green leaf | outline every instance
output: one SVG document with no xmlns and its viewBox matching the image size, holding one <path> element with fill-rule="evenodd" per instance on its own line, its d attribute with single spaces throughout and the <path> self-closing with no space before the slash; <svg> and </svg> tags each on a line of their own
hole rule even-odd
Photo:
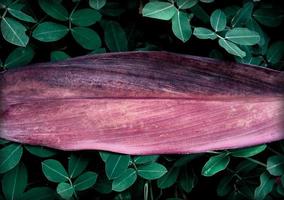
<svg viewBox="0 0 284 200">
<path fill-rule="evenodd" d="M 89 162 L 89 160 L 83 157 L 81 153 L 79 156 L 78 156 L 74 154 L 71 154 L 70 158 L 68 162 L 68 170 L 69 176 L 70 178 L 74 178 L 81 174 L 86 168 Z"/>
<path fill-rule="evenodd" d="M 3 147 L 0 151 L 0 173 L 4 173 L 12 169 L 19 163 L 23 153 L 23 149 L 21 145 L 19 144 L 13 143 Z"/>
<path fill-rule="evenodd" d="M 48 187 L 35 187 L 33 188 L 32 188 L 26 192 L 24 194 L 21 200 L 52 200 L 56 198 L 56 194 L 53 189 L 52 189 Z"/>
<path fill-rule="evenodd" d="M 245 25 L 248 21 L 249 20 L 251 19 L 252 15 L 252 13 L 254 5 L 252 2 L 247 2 L 249 3 L 244 4 L 242 8 L 240 8 L 236 14 L 232 19 L 231 23 L 232 27 L 239 27 Z"/>
<path fill-rule="evenodd" d="M 53 156 L 57 153 L 55 150 L 40 146 L 35 146 L 25 145 L 26 150 L 30 153 L 38 157 L 45 158 L 47 158 Z"/>
<path fill-rule="evenodd" d="M 47 14 L 55 19 L 56 19 L 60 21 L 67 21 L 68 19 L 68 15 L 69 15 L 67 10 L 61 5 L 59 1 L 53 0 L 39 0 L 39 4 L 41 9 Z"/>
<path fill-rule="evenodd" d="M 280 26 L 283 20 L 283 13 L 276 8 L 260 8 L 256 10 L 255 10 L 253 14 L 253 16 L 259 23 L 268 27 L 275 27 Z"/>
<path fill-rule="evenodd" d="M 125 7 L 122 6 L 124 5 L 119 2 L 112 2 L 108 1 L 107 3 L 100 11 L 103 15 L 115 17 L 119 16 L 126 11 Z"/>
<path fill-rule="evenodd" d="M 98 10 L 105 6 L 106 2 L 106 0 L 89 0 L 89 5 L 90 7 L 95 9 Z"/>
<path fill-rule="evenodd" d="M 127 189 L 132 185 L 133 185 L 137 178 L 137 176 L 136 172 L 133 168 L 129 168 L 117 178 L 113 180 L 112 185 L 112 190 L 113 190 L 117 192 L 121 192 Z"/>
<path fill-rule="evenodd" d="M 15 68 L 21 66 L 28 65 L 26 64 L 30 63 L 33 58 L 35 54 L 34 50 L 29 46 L 25 47 L 19 47 L 15 49 L 10 53 L 5 61 L 5 62 L 4 66 L 7 68 Z"/>
<path fill-rule="evenodd" d="M 35 23 L 37 21 L 34 18 L 19 10 L 13 9 L 14 8 L 9 8 L 7 9 L 10 14 L 14 17 L 20 20 L 27 22 Z"/>
<path fill-rule="evenodd" d="M 258 33 L 254 31 L 252 31 L 246 28 L 235 28 L 230 30 L 226 33 L 225 38 L 235 43 L 242 45 L 253 45 L 257 44 L 260 40 L 260 37 Z"/>
<path fill-rule="evenodd" d="M 233 188 L 232 189 L 232 184 L 230 184 L 231 180 L 232 182 L 233 176 L 224 176 L 220 181 L 217 187 L 217 195 L 222 197 L 227 195 L 231 192 Z"/>
<path fill-rule="evenodd" d="M 216 33 L 206 28 L 200 27 L 196 27 L 194 30 L 193 34 L 198 38 L 201 39 L 209 39 L 213 40 L 217 38 L 217 37 Z"/>
<path fill-rule="evenodd" d="M 103 175 L 99 175 L 95 185 L 95 190 L 99 192 L 100 193 L 104 194 L 108 194 L 112 192 L 112 182 L 110 180 L 109 181 L 107 177 Z"/>
<path fill-rule="evenodd" d="M 237 57 L 236 60 L 240 63 L 254 65 L 260 65 L 263 60 L 263 58 L 259 56 L 260 57 L 254 57 L 250 55 L 247 55 L 247 56 L 241 59 L 242 58 Z"/>
<path fill-rule="evenodd" d="M 188 9 L 193 7 L 194 6 L 198 3 L 198 0 L 176 0 L 177 4 L 179 9 Z"/>
<path fill-rule="evenodd" d="M 173 167 L 179 167 L 183 166 L 187 164 L 193 160 L 200 157 L 201 156 L 203 155 L 201 154 L 193 154 L 191 155 L 186 155 L 181 157 L 174 162 Z"/>
<path fill-rule="evenodd" d="M 216 10 L 211 14 L 210 19 L 210 23 L 212 27 L 216 32 L 223 31 L 225 29 L 227 22 L 226 16 L 224 12 L 222 10 L 218 9 Z"/>
<path fill-rule="evenodd" d="M 242 58 L 246 56 L 246 53 L 242 50 L 235 44 L 231 42 L 221 38 L 218 42 L 220 46 L 224 48 L 227 52 L 233 55 L 234 55 L 238 56 Z"/>
<path fill-rule="evenodd" d="M 106 53 L 106 49 L 104 48 L 100 48 L 96 49 L 90 52 L 90 54 L 95 54 Z"/>
<path fill-rule="evenodd" d="M 86 171 L 88 172 L 85 172 L 81 175 L 75 180 L 74 185 L 75 190 L 80 191 L 82 191 L 88 189 L 93 186 L 96 182 L 97 178 L 97 174 L 96 173 L 91 171 Z"/>
<path fill-rule="evenodd" d="M 54 62 L 59 61 L 65 60 L 69 58 L 70 58 L 70 56 L 64 52 L 62 51 L 52 51 L 50 55 L 50 60 Z"/>
<path fill-rule="evenodd" d="M 27 185 L 28 175 L 26 167 L 25 168 L 24 164 L 20 164 L 12 170 L 7 173 L 3 176 L 2 183 L 2 190 L 7 200 L 21 199 L 22 196 L 25 189 Z"/>
<path fill-rule="evenodd" d="M 101 45 L 101 40 L 98 34 L 93 30 L 89 28 L 83 27 L 74 27 L 76 28 L 72 28 L 71 32 L 73 37 L 74 38 L 76 42 L 84 48 L 90 50 L 96 49 L 100 47 Z"/>
<path fill-rule="evenodd" d="M 1 0 L 1 4 L 6 5 L 4 6 L 9 6 L 12 2 L 12 0 Z"/>
<path fill-rule="evenodd" d="M 173 167 L 167 172 L 167 173 L 157 180 L 157 186 L 161 189 L 163 189 L 171 187 L 176 181 L 179 174 L 179 169 L 181 168 Z"/>
<path fill-rule="evenodd" d="M 224 56 L 223 55 L 220 51 L 216 49 L 212 49 L 209 54 L 209 57 L 212 58 L 220 60 L 224 60 Z"/>
<path fill-rule="evenodd" d="M 152 162 L 154 162 L 158 159 L 159 155 L 149 155 L 147 156 L 138 156 L 134 157 L 134 160 L 133 160 L 135 164 L 144 164 Z"/>
<path fill-rule="evenodd" d="M 154 18 L 162 20 L 169 20 L 174 16 L 177 11 L 177 10 L 174 5 L 174 4 L 168 2 L 152 1 L 154 2 L 150 2 L 145 5 L 142 11 L 143 16 L 146 17 Z"/>
<path fill-rule="evenodd" d="M 108 22 L 105 28 L 104 27 L 104 32 L 105 42 L 108 48 L 113 52 L 123 51 L 127 51 L 128 49 L 128 43 L 125 31 L 122 28 L 117 22 Z"/>
<path fill-rule="evenodd" d="M 232 19 L 241 8 L 239 6 L 235 5 L 230 5 L 228 6 L 223 9 L 222 9 L 226 15 L 227 19 L 227 21 L 231 21 Z"/>
<path fill-rule="evenodd" d="M 234 150 L 231 151 L 231 155 L 235 157 L 250 157 L 258 154 L 262 152 L 266 149 L 266 145 L 264 144 L 265 145 L 260 145 L 252 147 L 240 149 Z"/>
<path fill-rule="evenodd" d="M 4 139 L 0 139 L 0 145 L 8 144 L 10 141 Z"/>
<path fill-rule="evenodd" d="M 69 179 L 68 174 L 61 163 L 58 161 L 53 159 L 49 159 L 42 162 L 42 169 L 43 173 L 49 181 L 56 182 L 63 182 Z"/>
<path fill-rule="evenodd" d="M 284 175 L 284 156 L 282 155 L 276 155 L 274 156 L 270 156 L 267 161 L 267 170 L 271 175 L 275 176 L 279 176 Z"/>
<path fill-rule="evenodd" d="M 242 161 L 237 165 L 236 169 L 236 173 L 243 175 L 241 176 L 249 175 L 252 171 L 253 170 L 257 167 L 257 164 L 252 162 L 248 160 L 244 160 Z"/>
<path fill-rule="evenodd" d="M 26 33 L 26 27 L 19 22 L 13 19 L 8 17 L 3 17 L 1 23 L 1 31 L 4 39 L 8 42 L 15 45 L 24 47 L 28 44 L 29 38 Z"/>
<path fill-rule="evenodd" d="M 151 164 L 143 165 L 138 167 L 138 175 L 145 179 L 150 180 L 152 180 L 157 179 L 161 177 L 166 173 L 167 173 L 167 169 L 162 165 L 158 163 L 149 163 Z"/>
<path fill-rule="evenodd" d="M 78 26 L 89 26 L 94 24 L 101 19 L 101 14 L 97 11 L 93 9 L 87 8 L 83 9 L 80 9 L 74 12 L 70 17 L 72 23 Z"/>
<path fill-rule="evenodd" d="M 57 41 L 61 39 L 67 34 L 69 30 L 66 26 L 59 24 L 58 24 L 51 22 L 46 22 L 39 24 L 34 31 L 33 30 L 32 36 L 36 39 L 43 42 L 52 42 Z"/>
<path fill-rule="evenodd" d="M 64 199 L 70 199 L 73 195 L 74 191 L 74 187 L 68 183 L 62 182 L 63 183 L 59 183 L 56 189 L 57 193 Z"/>
<path fill-rule="evenodd" d="M 112 153 L 106 152 L 101 151 L 100 153 L 99 151 L 99 154 L 101 158 L 104 162 L 106 162 L 109 156 L 113 154 Z"/>
<path fill-rule="evenodd" d="M 195 17 L 196 17 L 202 21 L 204 23 L 208 23 L 210 19 L 208 14 L 207 13 L 202 7 L 197 4 L 191 8 L 191 10 Z"/>
<path fill-rule="evenodd" d="M 264 33 L 264 32 L 259 24 L 252 18 L 251 19 L 247 21 L 246 26 L 248 28 L 253 31 L 257 32 L 260 36 L 260 40 L 258 44 L 263 48 L 267 46 L 268 46 L 268 37 L 266 33 Z M 262 54 L 264 54 L 263 52 Z"/>
<path fill-rule="evenodd" d="M 268 194 L 272 191 L 274 183 L 274 180 L 270 178 L 270 175 L 266 172 L 265 172 L 260 175 L 260 185 L 255 189 L 254 198 L 254 199 L 261 200 L 265 199 Z"/>
<path fill-rule="evenodd" d="M 212 176 L 221 171 L 225 169 L 229 163 L 230 162 L 230 158 L 227 153 L 223 153 L 223 154 L 218 155 L 210 157 L 210 158 L 205 164 L 202 169 L 202 175 L 205 176 Z"/>
<path fill-rule="evenodd" d="M 184 42 L 188 41 L 192 34 L 192 30 L 189 21 L 190 20 L 188 14 L 184 12 L 178 10 L 172 19 L 172 30 L 176 37 L 182 41 L 183 42 Z"/>
<path fill-rule="evenodd" d="M 284 187 L 284 175 L 282 175 L 281 178 L 282 187 Z"/>
<path fill-rule="evenodd" d="M 194 188 L 197 183 L 197 177 L 192 168 L 189 170 L 186 166 L 184 167 L 183 167 L 179 176 L 179 184 L 183 190 L 187 193 L 191 192 L 193 188 Z"/>
<path fill-rule="evenodd" d="M 105 166 L 105 168 L 106 174 L 109 179 L 114 179 L 120 176 L 127 168 L 130 160 L 130 156 L 128 155 L 115 154 L 111 154 L 107 159 Z"/>
<path fill-rule="evenodd" d="M 284 55 L 284 41 L 277 41 L 270 45 L 270 47 L 268 49 L 266 56 L 267 61 L 272 64 L 276 64 L 281 60 Z"/>
</svg>

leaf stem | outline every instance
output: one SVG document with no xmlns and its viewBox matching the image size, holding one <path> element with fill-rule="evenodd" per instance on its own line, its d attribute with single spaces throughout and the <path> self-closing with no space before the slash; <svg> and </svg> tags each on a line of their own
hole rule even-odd
<svg viewBox="0 0 284 200">
<path fill-rule="evenodd" d="M 262 166 L 266 168 L 268 166 L 264 163 L 249 157 L 243 157 L 246 159 L 254 163 Z"/>
<path fill-rule="evenodd" d="M 7 6 L 2 16 L 0 17 L 3 18 L 4 18 L 7 13 L 8 9 L 7 8 Z"/>
<path fill-rule="evenodd" d="M 73 14 L 79 5 L 80 1 L 76 3 L 76 4 L 72 10 L 69 16 L 68 23 L 69 30 L 71 30 L 72 26 L 72 24 L 71 19 Z"/>
<path fill-rule="evenodd" d="M 267 149 L 272 152 L 278 155 L 283 155 L 281 153 L 275 150 L 270 147 L 267 146 Z"/>
<path fill-rule="evenodd" d="M 74 190 L 74 195 L 75 199 L 79 199 L 78 198 L 75 188 Z M 73 187 L 73 185 L 72 181 L 68 176 L 68 180 L 71 186 Z"/>
</svg>

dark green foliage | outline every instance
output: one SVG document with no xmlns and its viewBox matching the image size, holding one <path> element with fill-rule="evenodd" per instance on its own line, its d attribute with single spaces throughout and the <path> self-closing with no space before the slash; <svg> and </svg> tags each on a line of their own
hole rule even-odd
<svg viewBox="0 0 284 200">
<path fill-rule="evenodd" d="M 229 1 L 199 0 L 127 0 L 123 1 L 105 0 L 0 0 L 0 68 L 8 70 L 36 62 L 50 61 L 54 62 L 81 55 L 136 50 L 164 50 L 239 62 L 283 70 L 284 43 L 283 38 L 283 10 L 277 1 L 261 0 Z M 139 156 L 121 155 L 108 152 L 64 152 L 43 147 L 16 144 L 5 140 L 0 140 L 0 170 L 1 188 L 0 199 L 48 200 L 59 199 L 141 199 L 149 200 L 158 199 L 203 199 L 211 196 L 220 199 L 284 199 L 284 141 L 242 149 L 209 152 L 204 154 L 180 155 L 161 155 Z"/>
</svg>

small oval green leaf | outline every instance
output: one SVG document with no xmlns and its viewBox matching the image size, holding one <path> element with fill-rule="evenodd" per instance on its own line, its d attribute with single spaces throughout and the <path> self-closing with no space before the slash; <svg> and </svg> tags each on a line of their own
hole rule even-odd
<svg viewBox="0 0 284 200">
<path fill-rule="evenodd" d="M 128 155 L 113 154 L 109 155 L 106 162 L 105 167 L 106 174 L 109 179 L 114 179 L 119 177 L 127 168 L 130 160 L 130 156 Z"/>
<path fill-rule="evenodd" d="M 89 5 L 90 7 L 95 9 L 98 10 L 104 7 L 106 3 L 106 0 L 89 0 Z"/>
<path fill-rule="evenodd" d="M 2 190 L 7 200 L 20 199 L 21 199 L 23 193 L 27 185 L 28 175 L 26 167 L 22 163 L 4 175 L 2 181 Z"/>
<path fill-rule="evenodd" d="M 157 180 L 157 186 L 161 189 L 163 189 L 171 187 L 176 181 L 179 174 L 179 172 L 180 168 L 176 167 L 172 167 L 167 173 Z"/>
<path fill-rule="evenodd" d="M 71 154 L 70 158 L 68 162 L 68 170 L 69 176 L 70 178 L 74 178 L 81 174 L 86 168 L 89 162 L 89 160 L 82 156 L 84 155 L 81 154 L 79 155 Z"/>
<path fill-rule="evenodd" d="M 101 14 L 97 11 L 93 9 L 87 8 L 83 9 L 80 9 L 74 12 L 70 18 L 72 23 L 78 26 L 89 26 L 94 24 L 101 19 Z"/>
<path fill-rule="evenodd" d="M 227 19 L 225 14 L 222 10 L 218 9 L 216 10 L 211 14 L 210 19 L 210 23 L 212 27 L 216 32 L 223 31 L 225 28 L 227 23 Z"/>
<path fill-rule="evenodd" d="M 23 153 L 23 150 L 22 145 L 14 143 L 13 143 L 3 147 L 0 151 L 0 173 L 4 173 L 12 169 L 19 163 Z"/>
<path fill-rule="evenodd" d="M 37 21 L 34 18 L 19 10 L 13 9 L 14 8 L 9 8 L 7 9 L 10 14 L 14 17 L 20 20 L 27 22 L 35 23 Z"/>
<path fill-rule="evenodd" d="M 242 50 L 235 44 L 229 41 L 222 38 L 218 40 L 219 45 L 224 48 L 227 52 L 233 55 L 234 55 L 238 56 L 242 58 L 246 56 L 246 52 L 245 52 Z"/>
<path fill-rule="evenodd" d="M 227 153 L 226 153 L 211 157 L 210 158 L 205 164 L 202 169 L 202 175 L 205 176 L 212 176 L 221 171 L 225 169 L 229 163 L 230 162 L 230 158 Z"/>
<path fill-rule="evenodd" d="M 97 179 L 97 175 L 96 173 L 91 171 L 86 171 L 88 172 L 85 172 L 81 175 L 75 180 L 74 185 L 75 190 L 80 191 L 82 191 L 88 189 L 94 185 Z"/>
<path fill-rule="evenodd" d="M 74 191 L 74 187 L 68 183 L 62 182 L 63 183 L 59 183 L 56 189 L 57 193 L 64 199 L 70 199 L 73 195 Z"/>
<path fill-rule="evenodd" d="M 178 10 L 172 19 L 172 30 L 176 37 L 182 41 L 183 42 L 184 42 L 188 41 L 192 34 L 192 30 L 189 21 L 190 20 L 188 14 L 184 12 Z"/>
<path fill-rule="evenodd" d="M 58 161 L 53 159 L 49 159 L 42 162 L 42 169 L 43 173 L 48 180 L 54 182 L 63 182 L 68 180 L 69 179 L 68 174 L 61 163 Z"/>
<path fill-rule="evenodd" d="M 112 22 L 107 22 L 105 27 L 104 28 L 104 36 L 107 47 L 113 52 L 127 51 L 128 49 L 128 43 L 125 31 L 123 29 L 120 25 L 119 23 L 111 21 Z"/>
<path fill-rule="evenodd" d="M 225 38 L 237 44 L 244 45 L 253 45 L 257 44 L 260 40 L 260 37 L 258 33 L 254 31 L 252 31 L 246 28 L 235 28 L 230 30 L 226 33 Z"/>
<path fill-rule="evenodd" d="M 279 176 L 284 175 L 284 156 L 282 155 L 276 155 L 274 156 L 270 156 L 267 161 L 267 170 L 271 175 L 275 176 Z"/>
<path fill-rule="evenodd" d="M 194 6 L 198 3 L 198 0 L 176 0 L 177 4 L 179 9 L 188 9 L 193 7 Z"/>
<path fill-rule="evenodd" d="M 154 18 L 162 20 L 169 20 L 173 17 L 177 10 L 174 5 L 174 4 L 166 2 L 154 1 L 147 3 L 144 7 L 142 11 L 143 16 L 146 17 Z"/>
<path fill-rule="evenodd" d="M 52 200 L 56 198 L 56 194 L 54 190 L 48 187 L 36 187 L 32 188 L 23 194 L 23 196 L 21 200 Z"/>
<path fill-rule="evenodd" d="M 260 185 L 255 189 L 254 198 L 254 199 L 261 200 L 265 199 L 268 194 L 272 191 L 274 183 L 274 180 L 270 178 L 270 175 L 266 172 L 265 172 L 260 175 Z"/>
<path fill-rule="evenodd" d="M 201 27 L 197 27 L 194 29 L 193 36 L 194 34 L 197 38 L 202 39 L 209 39 L 213 40 L 217 38 L 217 37 L 216 33 L 212 31 L 209 29 Z"/>
<path fill-rule="evenodd" d="M 62 51 L 52 51 L 50 55 L 50 60 L 54 62 L 65 60 L 71 57 L 66 53 Z"/>
<path fill-rule="evenodd" d="M 76 27 L 71 30 L 72 35 L 76 42 L 84 48 L 90 50 L 96 49 L 100 47 L 101 45 L 101 40 L 98 34 L 93 30 L 89 28 L 83 27 Z"/>
<path fill-rule="evenodd" d="M 272 64 L 276 64 L 283 58 L 284 54 L 284 41 L 277 41 L 270 45 L 270 46 L 267 51 L 266 57 L 268 62 Z"/>
<path fill-rule="evenodd" d="M 252 2 L 247 2 L 249 3 L 245 3 L 242 8 L 239 9 L 236 14 L 232 19 L 231 23 L 232 27 L 239 27 L 245 25 L 248 21 L 249 20 L 251 19 L 252 15 L 252 13 L 254 5 Z"/>
<path fill-rule="evenodd" d="M 35 54 L 34 50 L 29 46 L 25 47 L 19 47 L 14 50 L 10 53 L 5 61 L 5 62 L 4 66 L 7 68 L 14 68 L 26 65 L 31 62 Z"/>
<path fill-rule="evenodd" d="M 261 145 L 253 147 L 246 148 L 234 150 L 231 151 L 231 155 L 235 157 L 249 157 L 254 156 L 262 152 L 266 149 L 266 145 L 264 144 L 265 145 Z"/>
<path fill-rule="evenodd" d="M 283 20 L 283 11 L 280 10 L 282 9 L 272 8 L 267 8 L 263 7 L 263 8 L 256 9 L 253 14 L 253 16 L 259 23 L 268 27 L 276 27 L 280 25 L 282 25 L 281 24 Z"/>
<path fill-rule="evenodd" d="M 55 150 L 40 146 L 35 146 L 25 145 L 26 150 L 30 153 L 38 157 L 45 158 L 47 158 L 53 156 L 57 153 Z"/>
<path fill-rule="evenodd" d="M 155 162 L 159 157 L 159 155 L 149 155 L 147 156 L 138 156 L 134 157 L 133 161 L 134 161 L 135 164 L 145 164 L 151 162 Z"/>
<path fill-rule="evenodd" d="M 145 179 L 150 180 L 152 180 L 157 179 L 161 177 L 166 173 L 167 173 L 167 169 L 162 165 L 158 163 L 149 163 L 151 164 L 143 165 L 138 167 L 138 175 Z"/>
<path fill-rule="evenodd" d="M 183 167 L 179 176 L 179 184 L 182 189 L 186 192 L 188 193 L 192 191 L 192 190 L 195 186 L 197 183 L 197 177 L 192 168 L 190 169 L 189 170 L 186 166 L 184 167 Z"/>
<path fill-rule="evenodd" d="M 44 22 L 40 24 L 39 24 L 34 31 L 33 30 L 32 36 L 36 39 L 43 42 L 52 42 L 57 41 L 61 39 L 68 33 L 69 29 L 65 26 L 64 25 L 58 24 L 51 22 Z"/>
<path fill-rule="evenodd" d="M 65 7 L 63 7 L 60 3 L 60 1 L 54 0 L 40 0 L 38 1 L 41 9 L 47 14 L 53 18 L 62 21 L 67 21 L 68 19 L 68 12 Z"/>
<path fill-rule="evenodd" d="M 8 17 L 3 17 L 1 23 L 1 31 L 4 39 L 8 42 L 15 45 L 24 47 L 28 44 L 29 38 L 26 33 L 26 27 L 19 22 L 13 19 Z"/>
<path fill-rule="evenodd" d="M 116 191 L 117 192 L 121 192 L 127 189 L 132 185 L 133 185 L 137 178 L 137 176 L 136 172 L 133 168 L 129 168 L 117 178 L 113 180 L 112 185 L 112 190 Z"/>
</svg>

